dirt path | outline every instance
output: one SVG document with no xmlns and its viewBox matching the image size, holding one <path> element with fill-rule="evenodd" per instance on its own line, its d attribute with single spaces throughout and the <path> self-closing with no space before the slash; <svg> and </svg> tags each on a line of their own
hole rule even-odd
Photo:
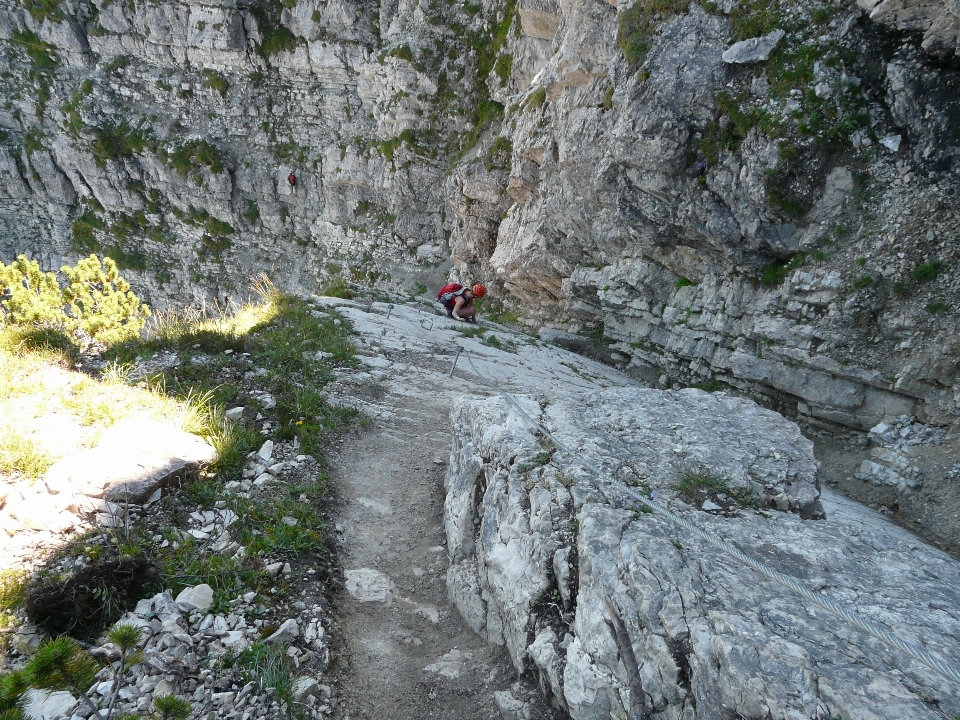
<svg viewBox="0 0 960 720">
<path fill-rule="evenodd" d="M 395 417 L 351 438 L 328 456 L 341 504 L 337 517 L 340 559 L 347 585 L 334 602 L 335 623 L 340 641 L 334 649 L 333 673 L 339 702 L 334 717 L 343 720 L 413 720 L 418 718 L 471 719 L 500 717 L 492 693 L 510 687 L 517 679 L 505 650 L 488 646 L 468 628 L 446 598 L 447 556 L 442 522 L 444 473 L 449 454 L 450 432 L 443 426 L 449 413 L 449 399 L 438 400 L 435 388 L 421 387 L 414 405 L 408 395 L 388 394 L 377 403 Z M 541 708 L 532 718 L 552 716 Z"/>
</svg>

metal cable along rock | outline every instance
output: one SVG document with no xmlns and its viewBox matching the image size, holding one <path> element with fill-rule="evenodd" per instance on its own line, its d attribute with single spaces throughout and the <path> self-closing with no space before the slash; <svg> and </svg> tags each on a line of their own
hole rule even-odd
<svg viewBox="0 0 960 720">
<path fill-rule="evenodd" d="M 480 381 L 505 398 L 512 407 L 532 426 L 555 444 L 558 449 L 597 475 L 617 487 L 619 492 L 637 503 L 637 508 L 645 506 L 771 579 L 792 590 L 806 599 L 886 643 L 898 649 L 927 666 L 960 683 L 960 670 L 949 663 L 912 643 L 905 642 L 890 631 L 850 610 L 815 593 L 797 580 L 774 569 L 750 556 L 729 543 L 681 517 L 654 499 L 641 496 L 590 461 L 570 449 L 545 428 L 527 414 L 513 396 L 485 377 L 475 366 L 470 351 L 455 342 L 457 352 L 450 371 L 451 377 L 461 354 L 465 355 L 473 372 Z M 607 491 L 594 481 L 594 486 L 608 502 L 613 502 Z M 418 312 L 422 307 L 422 303 L 418 303 Z"/>
</svg>

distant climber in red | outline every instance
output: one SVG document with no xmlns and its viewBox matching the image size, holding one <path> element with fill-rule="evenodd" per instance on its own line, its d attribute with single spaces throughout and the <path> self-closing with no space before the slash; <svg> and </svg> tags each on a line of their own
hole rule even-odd
<svg viewBox="0 0 960 720">
<path fill-rule="evenodd" d="M 295 174 L 291 172 L 288 177 L 288 182 L 291 187 L 296 187 L 297 182 L 297 178 Z"/>
</svg>

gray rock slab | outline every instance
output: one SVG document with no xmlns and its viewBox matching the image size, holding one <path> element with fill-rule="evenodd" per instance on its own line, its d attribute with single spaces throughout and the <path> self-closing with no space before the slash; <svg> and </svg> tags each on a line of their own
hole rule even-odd
<svg viewBox="0 0 960 720">
<path fill-rule="evenodd" d="M 69 455 L 53 465 L 44 476 L 44 482 L 51 493 L 81 493 L 90 497 L 103 498 L 110 502 L 144 503 L 157 489 L 196 475 L 202 464 L 210 462 L 215 456 L 214 450 L 200 438 L 170 425 L 146 418 L 130 418 L 117 423 L 105 431 L 96 447 Z"/>
<path fill-rule="evenodd" d="M 778 29 L 766 35 L 745 40 L 736 43 L 726 50 L 721 56 L 723 61 L 730 64 L 745 64 L 767 61 L 785 34 L 783 30 Z"/>
<path fill-rule="evenodd" d="M 599 720 L 626 716 L 627 675 L 606 624 L 610 599 L 624 621 L 640 665 L 641 680 L 658 717 L 712 720 L 718 717 L 773 717 L 940 718 L 960 713 L 960 689 L 947 678 L 766 577 L 657 514 L 638 511 L 621 484 L 606 485 L 604 496 L 581 465 L 558 452 L 545 463 L 534 459 L 543 447 L 503 400 L 461 400 L 452 413 L 457 432 L 448 475 L 445 523 L 452 564 L 447 580 L 451 599 L 490 643 L 504 644 L 519 668 L 534 660 L 546 687 L 575 720 Z M 831 600 L 887 628 L 957 667 L 960 662 L 960 563 L 847 503 L 835 519 L 808 511 L 819 504 L 818 467 L 810 445 L 786 418 L 722 394 L 619 389 L 600 392 L 582 402 L 547 404 L 541 419 L 560 440 L 637 492 L 651 492 L 676 513 Z M 736 513 L 712 514 L 687 504 L 674 487 L 686 459 L 719 469 L 725 478 L 752 488 L 761 511 L 747 507 Z M 555 592 L 550 569 L 563 548 L 576 550 L 575 607 L 568 615 L 570 637 L 542 631 L 534 639 L 529 628 L 543 626 L 539 600 Z"/>
</svg>

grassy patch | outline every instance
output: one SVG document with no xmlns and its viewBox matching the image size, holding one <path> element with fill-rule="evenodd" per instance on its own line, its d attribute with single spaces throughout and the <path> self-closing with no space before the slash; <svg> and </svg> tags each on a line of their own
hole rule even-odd
<svg viewBox="0 0 960 720">
<path fill-rule="evenodd" d="M 942 263 L 937 260 L 931 260 L 916 267 L 911 274 L 914 280 L 921 282 L 927 282 L 936 278 L 942 267 Z"/>
<path fill-rule="evenodd" d="M 710 500 L 725 510 L 729 510 L 732 506 L 756 508 L 756 503 L 749 491 L 743 488 L 730 488 L 723 478 L 705 468 L 684 468 L 674 488 L 683 499 L 689 503 L 698 506 L 707 500 Z"/>
<path fill-rule="evenodd" d="M 104 167 L 107 161 L 116 161 L 122 158 L 128 158 L 145 150 L 155 150 L 156 143 L 149 129 L 139 128 L 132 128 L 126 121 L 116 124 L 107 123 L 99 127 L 89 128 L 95 137 L 90 147 L 98 167 Z"/>
<path fill-rule="evenodd" d="M 20 0 L 22 5 L 37 21 L 42 22 L 46 20 L 53 22 L 58 22 L 64 19 L 65 15 L 61 5 L 61 0 Z"/>
<path fill-rule="evenodd" d="M 495 74 L 499 79 L 499 87 L 505 87 L 509 79 L 512 72 L 513 60 L 513 56 L 509 54 L 499 55 L 496 61 L 493 69 Z"/>
<path fill-rule="evenodd" d="M 498 136 L 487 150 L 484 157 L 484 166 L 488 172 L 495 169 L 507 169 L 510 167 L 513 147 L 512 142 L 509 137 Z"/>
<path fill-rule="evenodd" d="M 210 317 L 197 313 L 159 316 L 149 337 L 115 345 L 104 354 L 111 363 L 98 381 L 83 375 L 62 386 L 55 400 L 58 412 L 72 413 L 82 426 L 109 425 L 130 409 L 140 412 L 150 408 L 176 413 L 184 429 L 204 437 L 217 450 L 217 460 L 178 491 L 166 494 L 147 516 L 116 528 L 99 528 L 69 544 L 47 567 L 56 568 L 68 557 L 85 557 L 88 564 L 115 574 L 118 563 L 134 559 L 156 580 L 155 585 L 178 591 L 187 586 L 205 582 L 215 589 L 215 612 L 225 611 L 228 601 L 251 589 L 262 594 L 282 595 L 289 582 L 264 570 L 265 558 L 315 563 L 326 552 L 327 534 L 322 502 L 330 481 L 325 469 L 313 460 L 307 469 L 249 493 L 237 491 L 250 455 L 270 435 L 274 440 L 299 441 L 299 452 L 319 459 L 324 437 L 360 420 L 356 411 L 328 405 L 320 391 L 334 376 L 331 365 L 355 364 L 348 322 L 336 314 L 317 309 L 302 300 L 278 293 L 267 281 L 257 286 L 261 299 L 234 312 Z M 229 526 L 232 551 L 223 554 L 185 532 L 188 516 L 197 509 L 231 509 L 242 521 Z M 14 356 L 15 371 L 0 361 L 0 391 L 13 388 L 17 400 L 44 397 L 44 382 L 31 379 L 37 358 Z M 77 631 L 88 636 L 125 609 L 140 590 L 117 587 L 93 593 L 105 612 Z M 93 586 L 79 570 L 46 575 L 43 584 L 52 597 L 84 600 Z M 177 364 L 147 377 L 131 372 L 132 363 L 161 351 L 176 356 Z M 235 404 L 250 408 L 242 420 L 226 420 L 224 409 Z M 273 399 L 269 405 L 263 401 L 264 392 Z M 253 420 L 258 409 L 264 419 Z"/>
<path fill-rule="evenodd" d="M 35 67 L 39 69 L 51 69 L 57 66 L 54 46 L 41 40 L 37 34 L 29 30 L 14 30 L 12 42 L 23 50 L 30 59 Z"/>
<path fill-rule="evenodd" d="M 765 287 L 774 287 L 779 285 L 791 271 L 802 266 L 806 258 L 806 253 L 797 253 L 788 260 L 769 264 L 765 267 L 759 283 Z"/>
<path fill-rule="evenodd" d="M 297 39 L 280 21 L 281 8 L 280 4 L 269 0 L 263 0 L 258 4 L 250 7 L 250 11 L 255 17 L 262 38 L 258 50 L 262 57 L 267 58 L 279 53 L 292 51 L 297 45 Z"/>
<path fill-rule="evenodd" d="M 873 284 L 873 280 L 872 276 L 866 274 L 857 278 L 852 282 L 852 286 L 855 290 L 859 290 L 864 289 L 868 287 Z"/>
<path fill-rule="evenodd" d="M 353 299 L 354 293 L 350 288 L 348 282 L 343 277 L 335 277 L 323 287 L 322 294 L 326 296 L 335 297 L 346 299 Z"/>
<path fill-rule="evenodd" d="M 17 473 L 28 479 L 36 479 L 42 476 L 55 460 L 37 441 L 9 426 L 0 428 L 0 473 Z"/>
<path fill-rule="evenodd" d="M 685 277 L 681 276 L 676 282 L 676 288 L 680 289 L 684 287 L 695 286 L 699 284 Z"/>
<path fill-rule="evenodd" d="M 729 390 L 732 386 L 725 382 L 714 379 L 709 380 L 695 383 L 689 387 L 691 387 L 703 390 L 710 393 Z"/>
<path fill-rule="evenodd" d="M 222 96 L 225 96 L 229 88 L 229 83 L 223 75 L 211 69 L 204 69 L 202 74 L 204 78 L 203 85 L 216 91 Z"/>
<path fill-rule="evenodd" d="M 476 338 L 482 336 L 483 333 L 486 332 L 486 328 L 475 326 L 476 327 L 458 328 L 457 329 L 458 332 L 465 337 L 472 338 Z"/>
<path fill-rule="evenodd" d="M 245 681 L 256 683 L 260 690 L 272 689 L 279 700 L 292 704 L 292 691 L 296 668 L 286 654 L 286 647 L 257 643 L 227 661 L 227 666 L 238 668 Z"/>
<path fill-rule="evenodd" d="M 207 167 L 211 173 L 218 174 L 224 171 L 224 167 L 220 153 L 216 146 L 203 139 L 194 139 L 176 148 L 173 152 L 169 153 L 166 159 L 167 164 L 178 172 L 182 177 L 187 177 L 192 173 L 195 181 L 198 185 L 203 181 L 200 172 L 202 167 Z"/>
<path fill-rule="evenodd" d="M 522 474 L 527 473 L 536 468 L 547 465 L 551 460 L 556 451 L 556 447 L 550 447 L 536 454 L 531 460 L 521 464 L 517 468 L 517 472 Z"/>
</svg>

